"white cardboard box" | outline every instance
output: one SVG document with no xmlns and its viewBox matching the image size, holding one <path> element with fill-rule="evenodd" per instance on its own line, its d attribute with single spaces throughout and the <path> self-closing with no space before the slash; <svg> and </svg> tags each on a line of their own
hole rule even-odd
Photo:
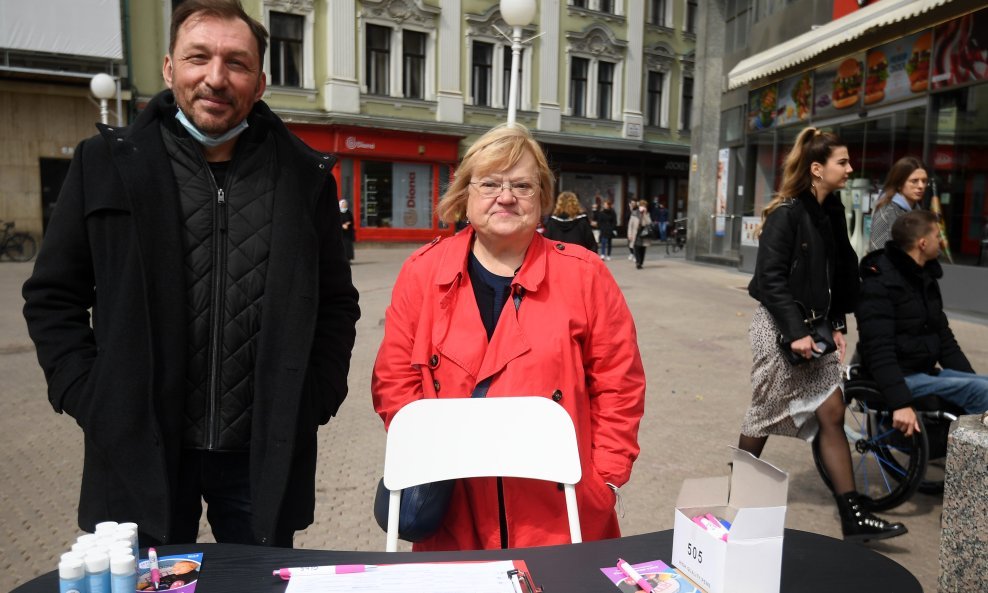
<svg viewBox="0 0 988 593">
<path fill-rule="evenodd" d="M 708 593 L 777 593 L 780 587 L 781 567 L 788 478 L 786 473 L 746 452 L 733 448 L 733 464 L 730 476 L 684 480 L 676 506 L 672 564 Z M 726 543 L 715 537 L 692 521 L 692 517 L 709 513 L 732 523 Z"/>
</svg>

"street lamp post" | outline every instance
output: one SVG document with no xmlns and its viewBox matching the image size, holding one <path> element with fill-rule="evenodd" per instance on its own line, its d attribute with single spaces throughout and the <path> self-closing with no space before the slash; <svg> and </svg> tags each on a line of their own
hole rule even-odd
<svg viewBox="0 0 988 593">
<path fill-rule="evenodd" d="M 92 77 L 90 84 L 91 92 L 100 101 L 100 119 L 102 124 L 108 124 L 108 100 L 115 96 L 117 90 L 115 80 L 110 75 L 103 73 L 98 73 Z"/>
<path fill-rule="evenodd" d="M 519 62 L 522 46 L 522 28 L 530 24 L 534 18 L 536 9 L 536 0 L 502 0 L 500 7 L 500 12 L 506 23 L 512 27 L 511 43 L 512 52 L 510 76 L 509 97 L 507 120 L 508 125 L 514 125 L 516 118 L 518 91 L 518 78 Z"/>
</svg>

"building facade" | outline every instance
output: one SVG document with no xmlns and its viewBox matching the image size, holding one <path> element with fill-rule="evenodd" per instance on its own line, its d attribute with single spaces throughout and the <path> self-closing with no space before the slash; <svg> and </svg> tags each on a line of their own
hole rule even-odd
<svg viewBox="0 0 988 593">
<path fill-rule="evenodd" d="M 102 0 L 45 0 L 37 2 L 0 2 L 0 182 L 0 221 L 13 221 L 17 229 L 41 238 L 76 146 L 80 140 L 97 132 L 94 123 L 100 119 L 100 107 L 90 93 L 90 81 L 94 74 L 106 73 L 118 80 L 127 74 L 125 47 L 127 42 L 122 25 L 124 14 L 119 3 Z M 109 122 L 125 121 L 130 91 L 124 87 L 108 105 Z"/>
<path fill-rule="evenodd" d="M 355 215 L 357 240 L 424 241 L 451 230 L 438 222 L 434 209 L 461 155 L 477 136 L 506 120 L 511 60 L 510 28 L 502 19 L 497 2 L 482 0 L 242 0 L 246 9 L 266 25 L 272 36 L 264 67 L 269 83 L 264 99 L 310 146 L 337 154 L 336 174 L 341 196 L 348 198 Z M 688 166 L 698 4 L 695 0 L 539 0 L 534 23 L 524 28 L 517 102 L 517 121 L 530 129 L 546 150 L 557 177 L 557 189 L 575 190 L 589 210 L 596 200 L 611 199 L 622 215 L 629 199 L 654 197 L 666 202 L 674 215 L 685 215 L 688 207 Z M 138 104 L 162 89 L 161 62 L 167 47 L 173 0 L 131 2 L 130 27 L 141 43 L 133 45 L 133 84 Z"/>
<path fill-rule="evenodd" d="M 855 171 L 843 195 L 852 242 L 862 256 L 869 239 L 871 210 L 892 163 L 906 155 L 919 157 L 926 165 L 932 182 L 923 206 L 941 212 L 947 244 L 943 257 L 945 302 L 951 307 L 988 315 L 988 199 L 985 194 L 988 181 L 988 12 L 983 1 L 965 0 L 737 0 L 704 2 L 699 23 L 697 117 L 703 121 L 693 132 L 690 181 L 693 240 L 688 257 L 753 269 L 757 243 L 753 233 L 762 209 L 778 187 L 782 161 L 798 132 L 808 124 L 836 132 L 847 143 Z"/>
</svg>

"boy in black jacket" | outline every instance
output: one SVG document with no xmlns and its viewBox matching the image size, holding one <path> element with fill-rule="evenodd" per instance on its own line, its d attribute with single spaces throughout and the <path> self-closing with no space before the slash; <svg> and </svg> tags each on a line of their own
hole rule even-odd
<svg viewBox="0 0 988 593">
<path fill-rule="evenodd" d="M 936 215 L 928 211 L 912 211 L 899 217 L 892 226 L 891 239 L 885 247 L 866 256 L 861 263 L 862 284 L 860 298 L 856 311 L 860 340 L 859 347 L 864 361 L 893 411 L 893 425 L 908 436 L 920 428 L 911 404 L 913 399 L 933 394 L 962 407 L 968 415 L 988 411 L 988 376 L 977 375 L 955 339 L 942 308 L 942 298 L 937 280 L 944 274 L 937 258 L 939 254 L 939 230 Z"/>
</svg>

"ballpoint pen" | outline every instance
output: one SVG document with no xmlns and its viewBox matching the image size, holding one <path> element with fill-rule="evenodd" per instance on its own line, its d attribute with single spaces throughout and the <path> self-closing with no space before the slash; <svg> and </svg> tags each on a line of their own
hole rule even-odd
<svg viewBox="0 0 988 593">
<path fill-rule="evenodd" d="M 652 593 L 653 589 L 652 585 L 627 562 L 619 557 L 617 567 L 620 570 L 635 582 L 641 589 L 647 593 Z"/>
<path fill-rule="evenodd" d="M 311 576 L 335 574 L 346 574 L 363 572 L 378 568 L 375 565 L 352 564 L 354 565 L 339 565 L 296 567 L 275 569 L 272 576 L 278 576 L 284 580 L 288 580 L 293 576 Z"/>
<path fill-rule="evenodd" d="M 157 553 L 154 547 L 148 549 L 150 576 L 150 581 L 152 586 L 152 590 L 157 591 L 160 583 L 160 576 Z"/>
</svg>

